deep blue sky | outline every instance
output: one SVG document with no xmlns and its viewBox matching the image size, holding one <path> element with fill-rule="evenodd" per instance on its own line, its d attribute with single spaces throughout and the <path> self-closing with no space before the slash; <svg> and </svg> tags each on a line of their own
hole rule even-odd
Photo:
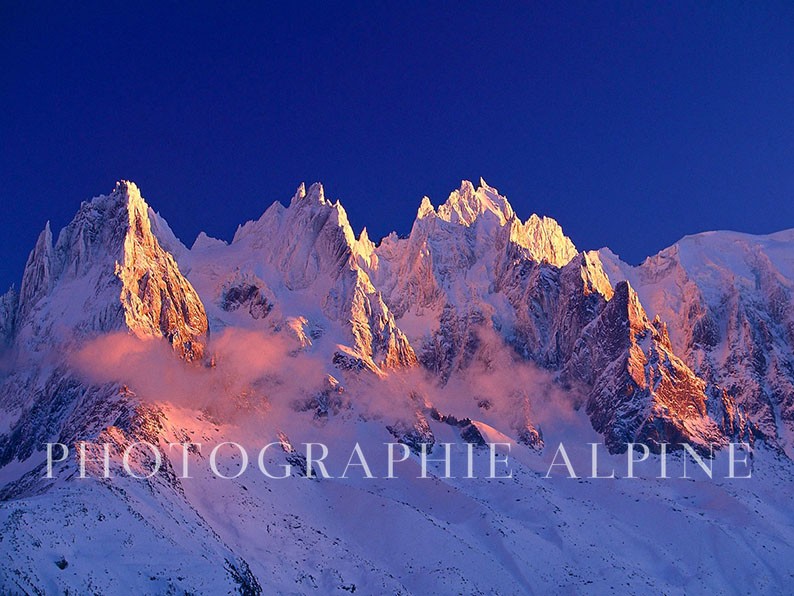
<svg viewBox="0 0 794 596">
<path fill-rule="evenodd" d="M 0 190 L 3 204 L 0 234 L 0 286 L 19 280 L 25 260 L 47 218 L 59 229 L 69 221 L 82 200 L 110 191 L 118 178 L 131 178 L 189 246 L 200 229 L 229 240 L 238 224 L 259 216 L 273 200 L 287 201 L 300 181 L 323 181 L 329 196 L 342 199 L 357 233 L 364 224 L 376 238 L 393 229 L 406 234 L 424 193 L 438 205 L 462 178 L 484 178 L 507 195 L 522 218 L 534 212 L 554 216 L 581 250 L 607 245 L 633 263 L 690 233 L 715 228 L 764 233 L 794 226 L 794 3 L 659 2 L 505 3 L 304 3 L 270 9 L 239 3 L 204 9 L 182 2 L 148 9 L 108 3 L 83 8 L 5 1 L 0 6 Z"/>
</svg>

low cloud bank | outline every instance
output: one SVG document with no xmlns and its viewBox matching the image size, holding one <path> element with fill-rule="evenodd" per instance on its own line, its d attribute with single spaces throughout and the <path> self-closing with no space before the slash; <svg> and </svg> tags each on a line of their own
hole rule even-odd
<svg viewBox="0 0 794 596">
<path fill-rule="evenodd" d="M 73 355 L 72 364 L 86 380 L 94 384 L 123 383 L 143 401 L 150 403 L 167 402 L 179 407 L 205 411 L 221 421 L 243 425 L 263 414 L 275 424 L 285 416 L 295 416 L 295 403 L 307 403 L 329 386 L 328 372 L 342 378 L 343 374 L 327 367 L 319 357 L 309 352 L 296 352 L 295 342 L 285 334 L 229 328 L 214 337 L 208 351 L 210 356 L 205 364 L 187 363 L 177 358 L 167 343 L 161 340 L 142 340 L 126 333 L 114 333 L 91 340 Z M 441 413 L 480 420 L 505 429 L 520 429 L 528 422 L 537 427 L 551 421 L 564 422 L 573 416 L 575 395 L 557 386 L 552 373 L 520 359 L 495 332 L 482 331 L 476 356 L 467 368 L 453 373 L 442 387 L 437 378 L 418 368 L 391 371 L 384 379 L 368 374 L 348 374 L 344 381 L 345 391 L 341 401 L 352 404 L 357 414 L 391 423 L 398 419 L 412 421 L 417 408 L 424 402 L 437 408 Z"/>
</svg>

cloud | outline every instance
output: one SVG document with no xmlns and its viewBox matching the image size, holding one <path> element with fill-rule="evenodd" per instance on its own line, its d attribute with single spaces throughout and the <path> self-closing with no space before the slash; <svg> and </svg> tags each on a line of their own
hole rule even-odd
<svg viewBox="0 0 794 596">
<path fill-rule="evenodd" d="M 505 430 L 520 428 L 527 420 L 537 427 L 551 422 L 570 422 L 575 417 L 575 405 L 580 398 L 576 392 L 564 390 L 557 384 L 555 374 L 532 363 L 521 359 L 515 353 L 493 329 L 483 328 L 478 331 L 479 342 L 477 352 L 469 366 L 463 370 L 453 372 L 445 386 L 439 386 L 437 378 L 424 374 L 418 376 L 415 370 L 409 383 L 418 389 L 443 413 L 480 420 Z"/>
<path fill-rule="evenodd" d="M 295 341 L 281 333 L 228 328 L 213 338 L 209 351 L 211 363 L 187 363 L 179 359 L 164 340 L 142 340 L 126 333 L 112 333 L 88 342 L 72 356 L 72 364 L 86 380 L 94 384 L 117 383 L 126 385 L 141 401 L 152 403 L 166 402 L 180 407 L 203 411 L 218 421 L 253 427 L 266 416 L 270 424 L 293 426 L 300 418 L 294 407 L 296 402 L 305 402 L 328 386 L 328 369 L 320 357 L 308 352 L 295 352 Z M 553 374 L 518 358 L 494 331 L 482 330 L 477 354 L 469 367 L 453 374 L 446 385 L 441 386 L 436 378 L 420 368 L 393 370 L 383 378 L 368 374 L 344 374 L 330 368 L 331 373 L 345 382 L 344 402 L 352 404 L 357 415 L 391 424 L 401 419 L 412 422 L 417 407 L 422 408 L 422 399 L 444 414 L 480 420 L 507 432 L 525 427 L 528 420 L 535 427 L 551 421 L 562 422 L 574 415 L 574 397 L 556 384 Z"/>
<path fill-rule="evenodd" d="M 152 403 L 167 402 L 177 406 L 207 411 L 220 418 L 230 418 L 237 412 L 282 409 L 311 387 L 321 387 L 325 376 L 323 368 L 315 358 L 308 356 L 296 357 L 291 355 L 294 345 L 281 335 L 228 328 L 214 338 L 209 350 L 210 358 L 204 363 L 187 363 L 177 357 L 165 341 L 156 339 L 140 339 L 124 332 L 103 335 L 84 344 L 71 358 L 71 363 L 85 380 L 95 384 L 117 383 L 125 385 L 142 401 Z"/>
</svg>

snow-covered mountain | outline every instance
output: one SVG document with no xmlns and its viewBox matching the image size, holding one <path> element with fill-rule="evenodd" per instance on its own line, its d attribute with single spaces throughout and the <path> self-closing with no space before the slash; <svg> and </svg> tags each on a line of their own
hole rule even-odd
<svg viewBox="0 0 794 596">
<path fill-rule="evenodd" d="M 516 357 L 560 373 L 564 382 L 580 384 L 587 396 L 587 410 L 597 431 L 603 433 L 610 449 L 621 452 L 630 441 L 657 443 L 687 440 L 704 446 L 725 441 L 725 431 L 707 415 L 706 385 L 674 355 L 662 323 L 649 321 L 634 291 L 626 284 L 612 286 L 596 253 L 578 253 L 555 220 L 533 216 L 522 224 L 505 198 L 483 181 L 477 190 L 467 181 L 437 210 L 424 198 L 409 238 L 388 237 L 377 247 L 366 250 L 361 260 L 407 332 L 423 366 L 444 381 L 479 357 L 482 334 L 491 333 L 513 349 Z"/>
<path fill-rule="evenodd" d="M 650 312 L 666 321 L 675 350 L 700 377 L 724 388 L 747 415 L 756 435 L 794 455 L 794 304 L 794 229 L 767 236 L 756 236 L 731 232 L 710 232 L 687 237 L 636 267 L 628 266 L 606 248 L 600 252 L 612 280 L 629 280 Z"/>
<path fill-rule="evenodd" d="M 100 333 L 124 329 L 140 337 L 165 337 L 181 355 L 191 359 L 202 357 L 206 341 L 207 323 L 201 300 L 180 272 L 173 255 L 163 248 L 152 230 L 150 209 L 133 183 L 120 182 L 109 196 L 98 197 L 82 204 L 73 221 L 61 231 L 55 244 L 48 222 L 31 253 L 23 274 L 14 321 L 14 335 L 19 346 L 35 352 L 51 347 L 53 343 L 67 343 Z"/>
<path fill-rule="evenodd" d="M 556 221 L 544 216 L 520 220 L 506 198 L 481 180 L 478 188 L 466 181 L 437 208 L 424 197 L 409 236 L 370 241 L 365 228 L 357 237 L 340 202 L 327 200 L 322 185 L 300 186 L 287 206 L 275 201 L 259 219 L 240 226 L 230 244 L 201 233 L 188 250 L 130 182 L 119 182 L 111 194 L 85 202 L 55 242 L 48 223 L 29 256 L 19 287 L 0 297 L 0 584 L 6 592 L 277 593 L 531 593 L 551 590 L 691 592 L 698 573 L 719 593 L 737 584 L 772 594 L 785 585 L 794 532 L 781 488 L 790 489 L 793 469 L 783 452 L 794 429 L 794 321 L 790 307 L 794 274 L 794 233 L 763 237 L 718 232 L 692 237 L 632 268 L 608 250 L 579 253 Z M 561 440 L 590 473 L 590 443 L 604 443 L 603 467 L 625 465 L 627 444 L 641 441 L 656 453 L 688 443 L 703 455 L 717 448 L 714 466 L 734 458 L 729 442 L 754 443 L 754 478 L 745 482 L 656 478 L 655 472 L 637 483 L 543 477 Z M 306 479 L 306 459 L 295 446 L 318 441 L 332 447 L 328 464 L 343 468 L 356 441 L 371 452 L 396 439 L 412 449 L 400 479 Z M 487 442 L 511 444 L 513 479 L 445 478 L 437 462 L 431 478 L 416 479 L 422 443 L 437 457 L 447 442 L 458 452 L 473 443 L 475 464 L 488 466 Z M 256 471 L 226 482 L 208 471 L 208 453 L 217 446 L 221 469 L 234 470 L 243 463 L 228 441 L 252 447 L 278 444 L 250 467 L 293 465 L 293 478 L 276 481 Z M 129 478 L 121 454 L 142 440 L 163 447 L 163 467 L 149 479 Z M 80 478 L 76 446 L 86 440 L 93 456 L 106 443 L 114 478 L 101 479 L 102 460 L 88 462 L 88 479 Z M 69 444 L 71 455 L 46 479 L 46 443 Z M 132 470 L 147 470 L 154 455 L 133 448 Z M 170 443 L 202 443 L 181 454 Z M 703 558 L 719 535 L 720 553 Z M 185 461 L 196 471 L 182 478 Z M 687 461 L 679 451 L 670 465 Z"/>
</svg>

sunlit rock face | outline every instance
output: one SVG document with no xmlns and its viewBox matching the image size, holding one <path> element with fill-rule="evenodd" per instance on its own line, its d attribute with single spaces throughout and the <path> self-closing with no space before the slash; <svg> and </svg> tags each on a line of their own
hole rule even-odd
<svg viewBox="0 0 794 596">
<path fill-rule="evenodd" d="M 624 451 L 628 442 L 643 442 L 658 450 L 661 443 L 695 442 L 707 453 L 712 445 L 726 442 L 722 431 L 707 413 L 706 383 L 695 375 L 672 351 L 664 326 L 658 321 L 649 321 L 633 289 L 625 281 L 616 285 L 614 295 L 598 317 L 585 332 L 566 368 L 566 373 L 574 378 L 579 378 L 592 386 L 587 403 L 587 411 L 591 418 L 594 429 L 604 435 L 607 446 L 613 451 Z"/>
<path fill-rule="evenodd" d="M 794 427 L 794 312 L 792 305 L 794 270 L 791 258 L 794 235 L 789 231 L 762 237 L 730 232 L 712 232 L 688 237 L 636 267 L 628 266 L 607 249 L 600 251 L 612 278 L 630 280 L 647 309 L 668 322 L 673 349 L 702 378 L 723 388 L 748 416 L 757 434 L 776 444 L 786 445 Z"/>
<path fill-rule="evenodd" d="M 204 354 L 208 329 L 207 317 L 202 303 L 192 286 L 181 274 L 173 256 L 162 248 L 151 230 L 148 206 L 141 197 L 138 188 L 131 183 L 120 183 L 111 198 L 127 205 L 128 223 L 123 245 L 123 258 L 116 266 L 115 273 L 122 282 L 121 299 L 126 325 L 138 337 L 164 337 L 181 356 L 188 360 L 201 359 Z"/>
<path fill-rule="evenodd" d="M 83 203 L 75 218 L 60 234 L 53 247 L 49 223 L 42 233 L 28 260 L 20 290 L 16 327 L 21 340 L 37 350 L 55 341 L 68 343 L 108 331 L 128 330 L 140 337 L 166 338 L 178 354 L 189 360 L 201 358 L 207 339 L 207 319 L 200 299 L 188 281 L 181 273 L 172 255 L 163 249 L 151 229 L 150 210 L 134 183 L 120 182 L 111 194 Z"/>
</svg>

